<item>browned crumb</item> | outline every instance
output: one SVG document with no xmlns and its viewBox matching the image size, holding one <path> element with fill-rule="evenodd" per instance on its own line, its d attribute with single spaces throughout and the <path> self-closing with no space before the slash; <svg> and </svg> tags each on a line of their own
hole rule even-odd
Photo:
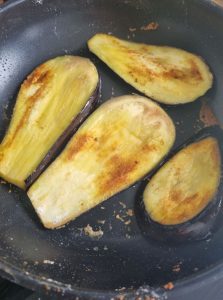
<svg viewBox="0 0 223 300">
<path fill-rule="evenodd" d="M 154 30 L 158 29 L 159 25 L 157 22 L 150 22 L 150 23 L 146 25 L 141 27 L 141 30 L 150 31 L 150 30 Z"/>
<path fill-rule="evenodd" d="M 143 298 L 146 300 L 157 300 L 157 298 L 151 296 L 147 296 L 147 295 Z"/>
<path fill-rule="evenodd" d="M 204 127 L 205 126 L 219 125 L 219 120 L 218 120 L 210 106 L 205 102 L 203 100 L 201 107 L 199 115 L 199 118 L 202 123 L 204 123 Z"/>
<path fill-rule="evenodd" d="M 178 272 L 181 270 L 180 265 L 178 264 L 174 266 L 173 265 L 172 271 L 177 273 Z"/>
<path fill-rule="evenodd" d="M 126 204 L 124 204 L 124 203 L 120 201 L 121 202 L 119 202 L 121 206 L 125 209 L 126 208 Z"/>
<path fill-rule="evenodd" d="M 131 223 L 131 220 L 128 220 L 123 224 L 128 225 Z"/>
<path fill-rule="evenodd" d="M 128 209 L 127 212 L 128 217 L 129 216 L 133 216 L 134 214 L 133 210 L 132 209 Z"/>
<path fill-rule="evenodd" d="M 116 216 L 116 219 L 121 220 L 119 221 L 125 222 L 125 221 L 118 213 Z"/>
<path fill-rule="evenodd" d="M 130 26 L 129 31 L 132 32 L 136 31 L 136 28 L 133 28 L 131 27 Z"/>
<path fill-rule="evenodd" d="M 103 225 L 104 223 L 105 225 L 105 220 L 97 220 L 98 223 Z"/>
<path fill-rule="evenodd" d="M 53 265 L 55 262 L 50 260 L 43 260 L 44 265 L 45 264 L 49 264 Z"/>
<path fill-rule="evenodd" d="M 50 286 L 46 284 L 47 285 L 43 285 L 43 287 L 44 287 L 46 291 L 48 291 L 52 288 Z"/>
<path fill-rule="evenodd" d="M 101 229 L 97 230 L 94 231 L 92 227 L 88 224 L 87 226 L 82 229 L 84 229 L 84 233 L 90 237 L 93 238 L 100 238 L 102 237 L 104 232 Z"/>
<path fill-rule="evenodd" d="M 214 4 L 218 5 L 222 7 L 223 7 L 223 4 L 221 0 L 212 0 Z"/>
<path fill-rule="evenodd" d="M 172 290 L 174 288 L 174 284 L 172 282 L 168 282 L 168 283 L 164 285 L 164 288 L 167 290 Z"/>
<path fill-rule="evenodd" d="M 126 290 L 126 287 L 123 287 L 115 289 L 115 291 L 122 291 Z"/>
</svg>

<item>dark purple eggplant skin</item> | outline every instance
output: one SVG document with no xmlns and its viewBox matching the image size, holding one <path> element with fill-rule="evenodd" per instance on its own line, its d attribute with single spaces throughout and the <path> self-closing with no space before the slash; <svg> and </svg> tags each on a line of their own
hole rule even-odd
<svg viewBox="0 0 223 300">
<path fill-rule="evenodd" d="M 135 203 L 135 213 L 137 222 L 142 233 L 147 238 L 154 241 L 172 245 L 176 245 L 187 242 L 192 242 L 201 240 L 210 239 L 213 235 L 223 224 L 223 210 L 222 206 L 223 200 L 223 176 L 221 175 L 220 183 L 217 192 L 215 196 L 202 212 L 190 220 L 178 225 L 162 225 L 152 220 L 146 211 L 144 205 L 142 192 L 138 195 L 138 199 Z M 221 157 L 221 174 L 223 174 L 223 130 L 218 126 L 211 126 L 203 129 L 189 139 L 169 154 L 159 166 L 147 179 L 151 178 L 167 161 L 183 148 L 190 144 L 203 139 L 209 136 L 215 137 L 218 141 Z M 143 187 L 139 189 L 143 191 L 148 182 L 148 181 L 142 183 Z"/>
<path fill-rule="evenodd" d="M 26 187 L 26 191 L 41 174 L 59 154 L 63 149 L 67 143 L 74 134 L 85 120 L 95 109 L 98 103 L 100 93 L 101 85 L 101 80 L 99 77 L 99 81 L 97 86 L 95 90 L 92 94 L 84 107 L 80 112 L 72 121 L 69 125 L 52 146 L 48 152 L 35 170 L 29 176 L 25 181 Z"/>
</svg>

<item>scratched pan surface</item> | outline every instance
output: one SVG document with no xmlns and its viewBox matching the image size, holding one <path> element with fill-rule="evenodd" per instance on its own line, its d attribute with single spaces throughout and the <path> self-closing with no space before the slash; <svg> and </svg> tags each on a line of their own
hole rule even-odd
<svg viewBox="0 0 223 300">
<path fill-rule="evenodd" d="M 42 228 L 25 193 L 15 187 L 5 184 L 0 184 L 0 266 L 2 275 L 29 288 L 43 290 L 61 295 L 95 299 L 106 299 L 124 293 L 133 298 L 138 294 L 149 295 L 155 291 L 161 295 L 165 295 L 161 286 L 170 281 L 174 282 L 176 288 L 166 294 L 170 298 L 179 299 L 179 293 L 187 288 L 210 282 L 223 276 L 223 228 L 219 228 L 216 233 L 205 240 L 191 243 L 175 244 L 160 243 L 144 238 L 135 217 L 127 215 L 128 209 L 134 209 L 136 203 L 141 196 L 144 183 L 140 182 L 87 213 L 60 230 L 50 231 Z M 164 44 L 179 47 L 199 54 L 208 62 L 214 74 L 214 87 L 201 99 L 191 104 L 173 107 L 162 105 L 174 120 L 177 130 L 176 147 L 200 129 L 204 124 L 198 119 L 203 100 L 211 106 L 218 118 L 222 121 L 223 103 L 223 1 L 189 0 L 185 1 L 149 0 L 126 1 L 110 0 L 21 0 L 8 2 L 0 8 L 0 133 L 2 138 L 7 127 L 20 84 L 31 70 L 43 61 L 58 55 L 69 54 L 88 56 L 94 61 L 101 75 L 102 81 L 101 102 L 114 96 L 137 92 L 118 77 L 87 50 L 86 41 L 97 32 L 110 32 L 119 37 L 136 41 L 160 45 Z M 105 234 L 98 240 L 93 240 L 83 233 L 83 229 L 88 223 L 95 229 L 102 229 Z M 154 20 L 160 27 L 154 31 L 146 31 L 141 28 Z M 180 272 L 172 268 L 180 262 Z"/>
</svg>

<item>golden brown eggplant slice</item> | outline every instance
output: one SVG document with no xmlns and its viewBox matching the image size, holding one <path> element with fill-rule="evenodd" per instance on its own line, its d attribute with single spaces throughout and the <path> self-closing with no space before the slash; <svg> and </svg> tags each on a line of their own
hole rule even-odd
<svg viewBox="0 0 223 300">
<path fill-rule="evenodd" d="M 138 180 L 151 170 L 162 158 L 170 149 L 175 139 L 175 128 L 169 116 L 156 104 L 147 98 L 135 95 L 131 95 L 115 98 L 103 104 L 85 121 L 60 155 L 42 175 L 37 180 L 28 191 L 28 195 L 36 211 L 45 227 L 50 228 L 58 227 L 77 217 L 88 210 L 122 190 L 128 187 Z"/>
<path fill-rule="evenodd" d="M 152 220 L 163 225 L 175 225 L 183 223 L 197 216 L 210 202 L 214 197 L 217 191 L 220 182 L 221 168 L 221 157 L 217 139 L 213 137 L 208 137 L 197 142 L 191 144 L 177 153 L 156 173 L 148 184 L 144 192 L 143 198 L 146 210 Z"/>
<path fill-rule="evenodd" d="M 97 34 L 88 41 L 89 49 L 103 61 L 115 72 L 128 83 L 144 94 L 160 102 L 171 104 L 180 104 L 194 101 L 205 93 L 212 85 L 213 77 L 208 67 L 202 59 L 198 56 L 180 49 L 164 46 L 158 46 L 135 43 L 122 40 L 110 35 L 104 34 Z"/>
<path fill-rule="evenodd" d="M 94 65 L 86 58 L 71 56 L 64 56 L 52 59 L 44 63 L 35 69 L 27 78 L 23 83 L 20 89 L 9 128 L 0 146 L 0 176 L 6 180 L 22 188 L 25 188 L 25 180 L 38 166 L 54 144 L 59 147 L 69 133 L 65 130 L 75 120 L 76 128 L 81 118 L 77 122 L 76 117 L 80 112 L 84 114 L 95 101 L 91 97 L 94 93 L 97 87 L 99 80 L 98 74 Z M 47 158 L 48 161 L 55 151 L 51 151 Z M 74 133 L 75 128 L 71 126 L 69 130 Z M 59 138 L 65 132 L 65 135 Z M 55 142 L 59 139 L 59 143 Z M 89 98 L 91 99 L 89 104 Z"/>
</svg>

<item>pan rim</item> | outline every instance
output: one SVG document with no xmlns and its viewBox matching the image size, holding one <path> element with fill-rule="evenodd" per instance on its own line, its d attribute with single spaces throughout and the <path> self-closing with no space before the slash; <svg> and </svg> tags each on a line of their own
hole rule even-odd
<svg viewBox="0 0 223 300">
<path fill-rule="evenodd" d="M 90 297 L 93 299 L 108 299 L 108 297 L 112 298 L 118 295 L 124 294 L 132 298 L 140 289 L 140 288 L 129 291 L 105 290 L 98 290 L 92 289 L 80 288 L 76 286 L 56 281 L 52 279 L 41 277 L 43 278 L 38 277 L 38 276 L 23 270 L 22 268 L 17 267 L 12 264 L 7 262 L 0 256 L 0 275 L 4 278 L 30 289 L 34 290 L 41 289 L 42 291 L 46 291 L 56 293 L 60 293 L 64 295 L 69 295 L 81 297 Z M 202 271 L 199 271 L 185 278 L 173 281 L 174 286 L 174 290 L 167 291 L 163 290 L 163 293 L 167 293 L 169 296 L 174 295 L 176 296 L 178 292 L 183 293 L 184 289 L 188 289 L 189 286 L 191 290 L 200 287 L 205 285 L 205 284 L 214 282 L 223 278 L 223 259 L 221 261 L 213 265 L 209 268 Z M 4 13 L 20 4 L 21 4 L 26 2 L 30 0 L 9 0 L 3 3 L 0 8 L 0 16 Z M 211 0 L 205 0 L 204 2 L 212 5 L 212 8 L 217 6 L 220 10 L 223 16 L 223 9 L 215 1 Z M 161 287 L 153 287 L 149 290 L 155 290 Z"/>
<path fill-rule="evenodd" d="M 200 271 L 186 278 L 173 281 L 173 289 L 167 291 L 158 286 L 150 287 L 152 286 L 141 286 L 136 289 L 119 291 L 117 290 L 101 290 L 81 288 L 70 284 L 66 284 L 49 278 L 42 277 L 41 279 L 37 276 L 29 272 L 25 271 L 20 268 L 16 267 L 9 263 L 4 261 L 0 256 L 0 274 L 2 277 L 27 288 L 33 290 L 41 289 L 41 291 L 73 296 L 84 297 L 97 297 L 94 299 L 109 299 L 107 298 L 109 295 L 110 299 L 116 296 L 121 295 L 132 297 L 140 295 L 140 289 L 144 288 L 142 292 L 145 297 L 148 293 L 154 292 L 161 297 L 167 294 L 170 296 L 174 295 L 175 297 L 179 291 L 182 296 L 183 291 L 189 288 L 190 286 L 190 290 L 195 290 L 200 287 L 204 286 L 208 283 L 212 283 L 223 278 L 223 261 L 214 265 L 210 268 L 204 271 Z M 149 288 L 147 293 L 146 288 Z"/>
</svg>

